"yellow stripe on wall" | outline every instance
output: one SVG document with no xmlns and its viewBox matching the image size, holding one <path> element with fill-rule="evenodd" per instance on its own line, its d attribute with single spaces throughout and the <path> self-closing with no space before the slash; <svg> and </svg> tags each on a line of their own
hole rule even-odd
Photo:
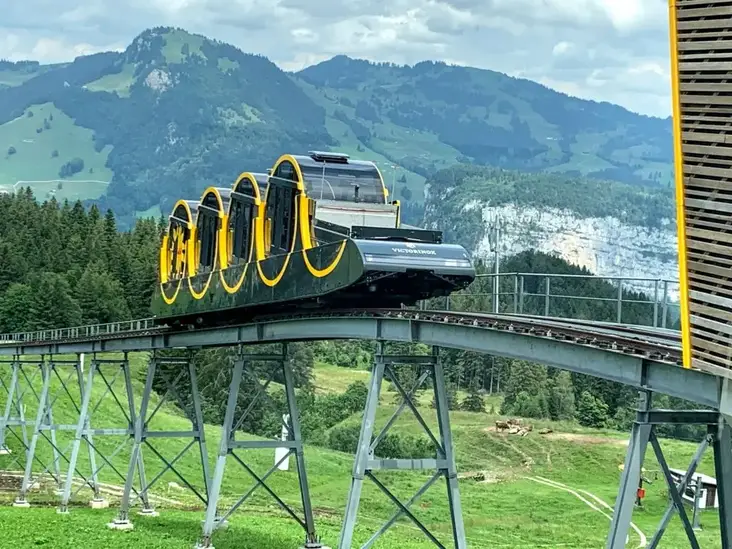
<svg viewBox="0 0 732 549">
<path fill-rule="evenodd" d="M 686 230 L 682 141 L 681 114 L 677 20 L 677 11 L 676 0 L 669 0 L 670 41 L 671 57 L 671 81 L 672 87 L 674 163 L 677 222 L 678 254 L 680 283 L 680 304 L 683 366 L 691 369 L 691 337 L 689 307 L 689 296 L 687 264 Z"/>
</svg>

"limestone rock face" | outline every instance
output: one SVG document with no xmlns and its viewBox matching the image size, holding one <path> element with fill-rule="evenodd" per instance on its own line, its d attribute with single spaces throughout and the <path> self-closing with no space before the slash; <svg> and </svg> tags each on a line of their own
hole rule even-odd
<svg viewBox="0 0 732 549">
<path fill-rule="evenodd" d="M 674 220 L 663 219 L 659 229 L 625 223 L 616 217 L 582 217 L 569 210 L 529 207 L 512 204 L 492 206 L 476 201 L 463 205 L 463 211 L 481 209 L 484 222 L 484 232 L 474 251 L 476 257 L 491 258 L 493 253 L 489 241 L 489 227 L 492 219 L 500 218 L 503 222 L 500 244 L 500 256 L 510 256 L 529 249 L 556 255 L 571 263 L 588 269 L 598 275 L 664 279 L 675 281 L 679 279 L 676 229 Z M 678 299 L 678 284 L 669 284 L 669 295 L 670 299 Z M 629 286 L 648 292 L 650 283 L 630 282 Z"/>
</svg>

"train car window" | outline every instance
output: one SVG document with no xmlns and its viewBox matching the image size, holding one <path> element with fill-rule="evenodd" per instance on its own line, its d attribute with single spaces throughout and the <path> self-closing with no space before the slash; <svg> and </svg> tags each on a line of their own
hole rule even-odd
<svg viewBox="0 0 732 549">
<path fill-rule="evenodd" d="M 229 219 L 229 230 L 231 246 L 229 253 L 229 264 L 236 264 L 243 263 L 248 261 L 253 232 L 254 204 L 250 204 L 237 200 L 232 203 L 231 215 Z"/>
<path fill-rule="evenodd" d="M 175 209 L 171 218 L 169 233 L 168 250 L 168 272 L 170 277 L 174 279 L 184 278 L 187 274 L 188 250 L 188 241 L 190 237 L 190 233 L 185 220 L 189 219 L 188 212 L 184 206 L 180 205 Z"/>
<path fill-rule="evenodd" d="M 289 252 L 295 236 L 295 207 L 296 191 L 295 184 L 297 175 L 291 162 L 286 161 L 281 163 L 270 178 L 267 200 L 267 216 L 271 221 L 271 247 L 270 252 L 275 255 Z"/>
<path fill-rule="evenodd" d="M 309 197 L 316 199 L 321 199 L 354 202 L 373 203 L 384 203 L 385 199 L 381 180 L 376 169 L 357 165 L 330 164 L 325 162 L 314 165 L 301 165 L 305 186 Z"/>
<path fill-rule="evenodd" d="M 200 209 L 197 222 L 198 244 L 197 254 L 198 260 L 197 272 L 202 273 L 212 271 L 215 267 L 215 263 L 218 239 L 219 219 L 214 210 L 219 210 L 220 206 L 217 196 L 213 193 L 207 193 L 201 204 L 207 209 Z"/>
<path fill-rule="evenodd" d="M 206 214 L 202 214 L 199 220 L 199 225 L 198 230 L 200 235 L 199 240 L 200 249 L 199 262 L 199 272 L 208 272 L 212 270 L 214 266 L 215 253 L 216 249 L 216 242 L 217 218 L 211 215 Z"/>
<path fill-rule="evenodd" d="M 177 279 L 185 276 L 186 272 L 186 246 L 187 230 L 179 223 L 171 224 L 171 230 L 169 231 L 168 250 L 168 272 L 171 278 Z"/>
<path fill-rule="evenodd" d="M 297 180 L 297 176 L 293 165 L 288 161 L 286 161 L 281 163 L 276 172 L 273 174 L 276 178 L 284 180 L 296 182 Z"/>
</svg>

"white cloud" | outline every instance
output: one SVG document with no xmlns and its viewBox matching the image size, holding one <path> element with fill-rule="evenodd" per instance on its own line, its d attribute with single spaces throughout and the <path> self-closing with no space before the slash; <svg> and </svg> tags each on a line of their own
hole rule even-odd
<svg viewBox="0 0 732 549">
<path fill-rule="evenodd" d="M 648 20 L 656 11 L 655 6 L 646 0 L 600 0 L 600 4 L 603 9 L 615 28 L 622 31 L 633 29 L 641 25 Z"/>
<path fill-rule="evenodd" d="M 98 44 L 93 44 L 81 41 L 77 42 L 67 40 L 63 37 L 55 38 L 43 36 L 35 38 L 34 33 L 22 31 L 16 34 L 10 33 L 0 40 L 0 59 L 5 59 L 16 61 L 31 59 L 44 63 L 55 63 L 69 61 L 79 56 L 114 50 L 119 51 L 123 50 L 126 44 L 105 42 Z"/>
<path fill-rule="evenodd" d="M 319 35 L 315 32 L 310 29 L 306 28 L 297 28 L 290 31 L 292 37 L 296 44 L 317 44 L 319 40 Z"/>
<path fill-rule="evenodd" d="M 571 42 L 561 41 L 556 44 L 552 50 L 552 54 L 555 56 L 560 56 L 572 50 L 574 46 Z"/>
<path fill-rule="evenodd" d="M 264 54 L 287 70 L 295 70 L 338 54 L 409 64 L 428 59 L 442 59 L 527 77 L 576 96 L 617 102 L 635 111 L 667 117 L 669 111 L 667 0 L 390 0 L 151 0 L 27 0 L 4 5 L 0 25 L 0 57 L 13 59 L 30 58 L 45 62 L 68 60 L 80 54 L 124 47 L 145 28 L 166 25 L 182 27 L 235 45 L 248 52 Z"/>
</svg>

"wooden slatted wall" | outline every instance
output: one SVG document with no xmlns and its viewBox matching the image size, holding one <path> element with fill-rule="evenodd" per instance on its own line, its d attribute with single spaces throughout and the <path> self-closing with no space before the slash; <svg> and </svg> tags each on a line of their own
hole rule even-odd
<svg viewBox="0 0 732 549">
<path fill-rule="evenodd" d="M 682 318 L 684 334 L 684 365 L 732 377 L 732 0 L 670 0 L 672 76 L 674 107 L 677 203 L 682 294 Z"/>
</svg>

